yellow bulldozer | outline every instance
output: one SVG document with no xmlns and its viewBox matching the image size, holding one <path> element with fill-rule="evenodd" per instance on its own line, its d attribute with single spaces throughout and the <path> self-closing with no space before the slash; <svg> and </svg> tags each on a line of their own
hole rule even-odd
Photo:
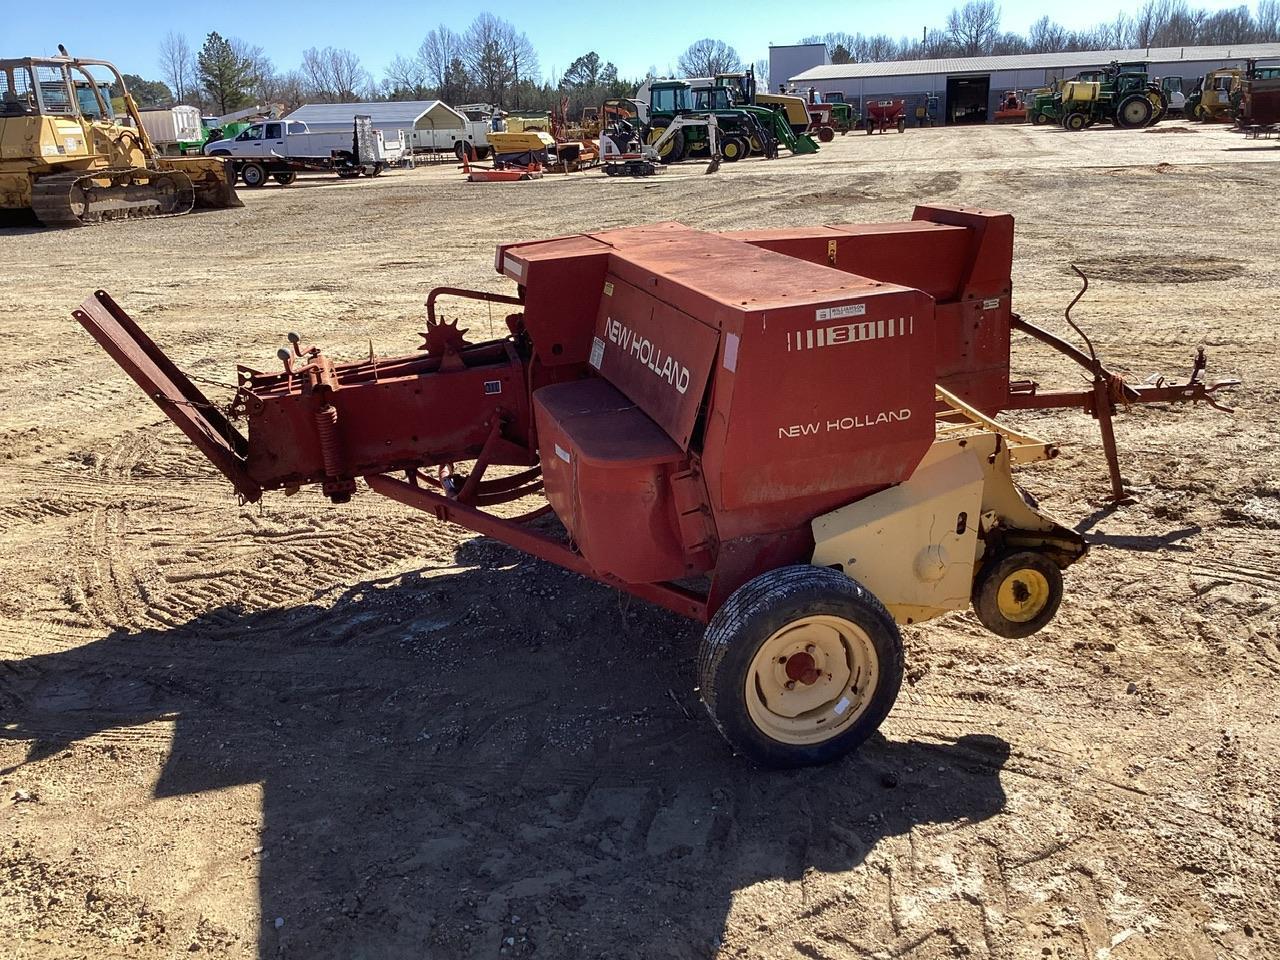
<svg viewBox="0 0 1280 960">
<path fill-rule="evenodd" d="M 54 227 L 87 225 L 121 218 L 182 215 L 197 207 L 242 207 L 235 192 L 233 167 L 222 157 L 161 157 L 142 124 L 138 109 L 117 67 L 105 61 L 72 58 L 60 44 L 58 57 L 0 60 L 0 211 L 31 211 L 41 224 Z M 124 117 L 117 117 L 112 104 L 113 91 L 124 105 Z"/>
</svg>

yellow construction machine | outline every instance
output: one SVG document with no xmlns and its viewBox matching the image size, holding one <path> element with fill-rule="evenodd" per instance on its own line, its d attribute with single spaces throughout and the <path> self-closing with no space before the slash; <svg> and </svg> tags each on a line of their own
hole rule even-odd
<svg viewBox="0 0 1280 960">
<path fill-rule="evenodd" d="M 0 60 L 0 211 L 30 210 L 45 226 L 78 226 L 131 217 L 177 216 L 196 207 L 234 207 L 243 205 L 235 193 L 233 169 L 223 157 L 161 157 L 142 125 L 138 109 L 117 67 L 105 61 L 72 58 L 60 44 L 58 57 Z M 118 118 L 111 103 L 115 91 L 124 105 L 125 115 Z"/>
</svg>

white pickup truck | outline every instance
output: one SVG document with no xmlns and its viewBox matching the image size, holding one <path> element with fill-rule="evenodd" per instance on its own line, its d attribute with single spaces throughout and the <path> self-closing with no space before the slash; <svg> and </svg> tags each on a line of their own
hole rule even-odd
<svg viewBox="0 0 1280 960">
<path fill-rule="evenodd" d="M 299 170 L 333 170 L 341 178 L 378 175 L 394 159 L 380 132 L 373 128 L 368 117 L 356 117 L 351 131 L 333 132 L 312 132 L 304 121 L 288 120 L 268 120 L 253 123 L 234 138 L 206 143 L 203 151 L 206 155 L 232 157 L 239 177 L 247 187 L 261 187 L 270 177 L 283 186 L 293 183 Z"/>
</svg>

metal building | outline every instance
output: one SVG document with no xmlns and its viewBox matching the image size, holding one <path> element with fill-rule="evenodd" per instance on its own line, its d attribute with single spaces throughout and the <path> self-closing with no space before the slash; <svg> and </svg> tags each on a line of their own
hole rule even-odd
<svg viewBox="0 0 1280 960">
<path fill-rule="evenodd" d="M 815 67 L 830 64 L 830 58 L 825 42 L 787 45 L 769 45 L 769 64 L 771 89 L 776 91 L 779 85 L 788 81 L 791 77 Z"/>
<path fill-rule="evenodd" d="M 374 128 L 381 131 L 386 138 L 394 138 L 401 130 L 407 135 L 412 131 L 412 146 L 419 148 L 431 148 L 436 142 L 435 131 L 447 131 L 454 135 L 454 139 L 461 137 L 468 126 L 467 118 L 440 100 L 423 101 L 395 101 L 305 105 L 292 112 L 287 119 L 305 121 L 312 130 L 346 130 L 351 128 L 355 116 L 369 116 Z"/>
<path fill-rule="evenodd" d="M 937 121 L 944 123 L 983 123 L 992 118 L 1005 91 L 1029 92 L 1061 77 L 1069 77 L 1079 71 L 1097 69 L 1113 62 L 1146 61 L 1153 78 L 1182 77 L 1184 89 L 1190 91 L 1198 79 L 1210 70 L 1228 66 L 1242 66 L 1246 58 L 1280 58 L 1280 43 L 1226 46 L 1198 46 L 1073 52 L 889 62 L 813 65 L 788 77 L 789 86 L 799 92 L 841 92 L 848 102 L 860 104 L 869 99 L 907 98 L 908 116 L 913 117 L 930 95 L 937 96 Z"/>
</svg>

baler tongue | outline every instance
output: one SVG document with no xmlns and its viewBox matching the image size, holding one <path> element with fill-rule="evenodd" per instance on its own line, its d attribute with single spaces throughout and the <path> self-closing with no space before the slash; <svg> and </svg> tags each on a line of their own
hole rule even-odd
<svg viewBox="0 0 1280 960">
<path fill-rule="evenodd" d="M 263 490 L 245 471 L 249 444 L 228 419 L 155 344 L 105 291 L 99 290 L 83 302 L 73 315 L 119 365 L 232 483 L 241 497 L 249 503 L 258 500 Z"/>
</svg>

